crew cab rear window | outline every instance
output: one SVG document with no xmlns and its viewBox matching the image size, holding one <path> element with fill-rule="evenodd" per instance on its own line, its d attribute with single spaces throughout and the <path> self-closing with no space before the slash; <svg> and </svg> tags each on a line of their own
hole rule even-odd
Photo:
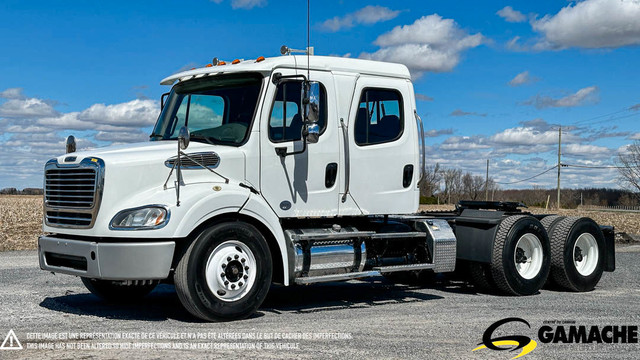
<svg viewBox="0 0 640 360">
<path fill-rule="evenodd" d="M 302 81 L 286 81 L 279 84 L 269 120 L 269 138 L 274 142 L 279 142 L 301 140 L 304 120 L 303 117 L 303 109 L 301 104 L 302 98 L 301 94 L 302 88 Z M 323 85 L 320 83 L 320 102 L 324 105 L 320 107 L 318 125 L 321 133 L 325 131 L 327 114 L 326 107 L 326 91 Z"/>
<path fill-rule="evenodd" d="M 401 95 L 398 91 L 389 89 L 370 89 L 363 89 L 360 99 L 359 107 L 356 115 L 354 135 L 356 144 L 361 146 L 377 144 L 393 141 L 399 138 L 402 134 L 404 121 L 402 107 L 402 99 Z"/>
</svg>

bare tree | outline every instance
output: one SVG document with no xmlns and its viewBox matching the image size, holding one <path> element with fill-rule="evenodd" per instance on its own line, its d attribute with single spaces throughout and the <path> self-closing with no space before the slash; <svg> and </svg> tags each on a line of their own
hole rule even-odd
<svg viewBox="0 0 640 360">
<path fill-rule="evenodd" d="M 628 146 L 625 152 L 621 152 L 618 156 L 618 161 L 620 166 L 619 171 L 619 182 L 633 192 L 638 199 L 640 199 L 640 141 L 636 140 L 634 143 Z"/>
<path fill-rule="evenodd" d="M 442 179 L 442 175 L 439 163 L 434 164 L 436 165 L 430 166 L 426 166 L 425 169 L 424 177 L 421 184 L 420 190 L 422 196 L 432 196 L 438 191 L 440 187 L 440 183 Z"/>
<path fill-rule="evenodd" d="M 459 200 L 462 187 L 462 170 L 450 168 L 443 171 L 443 178 L 445 187 L 444 192 L 445 197 L 448 203 L 455 203 Z"/>
<path fill-rule="evenodd" d="M 478 200 L 483 192 L 485 184 L 485 179 L 480 176 L 474 176 L 468 172 L 462 177 L 463 195 L 466 200 Z"/>
</svg>

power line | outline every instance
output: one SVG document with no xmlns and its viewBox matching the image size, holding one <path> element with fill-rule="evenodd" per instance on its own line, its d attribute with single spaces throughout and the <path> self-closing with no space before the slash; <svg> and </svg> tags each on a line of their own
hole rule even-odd
<svg viewBox="0 0 640 360">
<path fill-rule="evenodd" d="M 507 185 L 514 184 L 527 181 L 535 178 L 547 173 L 548 172 L 558 167 L 557 166 L 557 165 L 554 166 L 540 173 L 525 179 L 515 181 L 511 182 L 495 182 L 495 183 L 503 185 Z"/>
<path fill-rule="evenodd" d="M 586 165 L 568 164 L 561 164 L 561 166 L 566 167 L 584 168 L 589 169 L 617 169 L 626 168 L 623 166 L 592 166 Z"/>
</svg>

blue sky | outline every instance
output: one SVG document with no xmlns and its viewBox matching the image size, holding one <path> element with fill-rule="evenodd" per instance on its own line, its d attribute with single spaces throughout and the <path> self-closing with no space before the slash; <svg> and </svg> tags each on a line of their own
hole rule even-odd
<svg viewBox="0 0 640 360">
<path fill-rule="evenodd" d="M 486 158 L 491 159 L 491 175 L 501 183 L 513 182 L 541 172 L 557 164 L 557 125 L 565 126 L 564 163 L 591 166 L 614 166 L 617 154 L 635 139 L 640 139 L 640 87 L 640 0 L 530 1 L 311 1 L 311 39 L 317 55 L 351 56 L 406 63 L 410 67 L 419 99 L 417 107 L 427 129 L 428 161 L 483 175 Z M 97 2 L 3 1 L 0 5 L 0 30 L 3 50 L 0 54 L 0 187 L 41 187 L 43 164 L 47 159 L 64 151 L 64 138 L 71 133 L 79 139 L 80 149 L 144 140 L 158 113 L 160 95 L 169 89 L 159 85 L 160 79 L 179 70 L 207 64 L 214 57 L 225 59 L 277 56 L 282 43 L 298 49 L 306 46 L 306 2 L 263 0 L 121 1 Z M 617 187 L 616 170 L 567 168 L 562 180 L 567 187 L 591 186 Z M 556 186 L 553 171 L 534 179 L 504 187 Z"/>
</svg>

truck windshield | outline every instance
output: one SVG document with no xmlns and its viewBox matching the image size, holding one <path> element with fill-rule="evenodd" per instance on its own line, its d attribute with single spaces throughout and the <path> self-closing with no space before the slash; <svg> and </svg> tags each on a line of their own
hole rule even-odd
<svg viewBox="0 0 640 360">
<path fill-rule="evenodd" d="M 187 81 L 174 86 L 161 113 L 151 136 L 151 141 L 177 139 L 179 131 L 182 126 L 187 126 L 190 131 L 192 140 L 216 144 L 233 145 L 237 146 L 244 143 L 254 116 L 263 78 L 257 74 L 241 74 L 210 77 Z"/>
</svg>

